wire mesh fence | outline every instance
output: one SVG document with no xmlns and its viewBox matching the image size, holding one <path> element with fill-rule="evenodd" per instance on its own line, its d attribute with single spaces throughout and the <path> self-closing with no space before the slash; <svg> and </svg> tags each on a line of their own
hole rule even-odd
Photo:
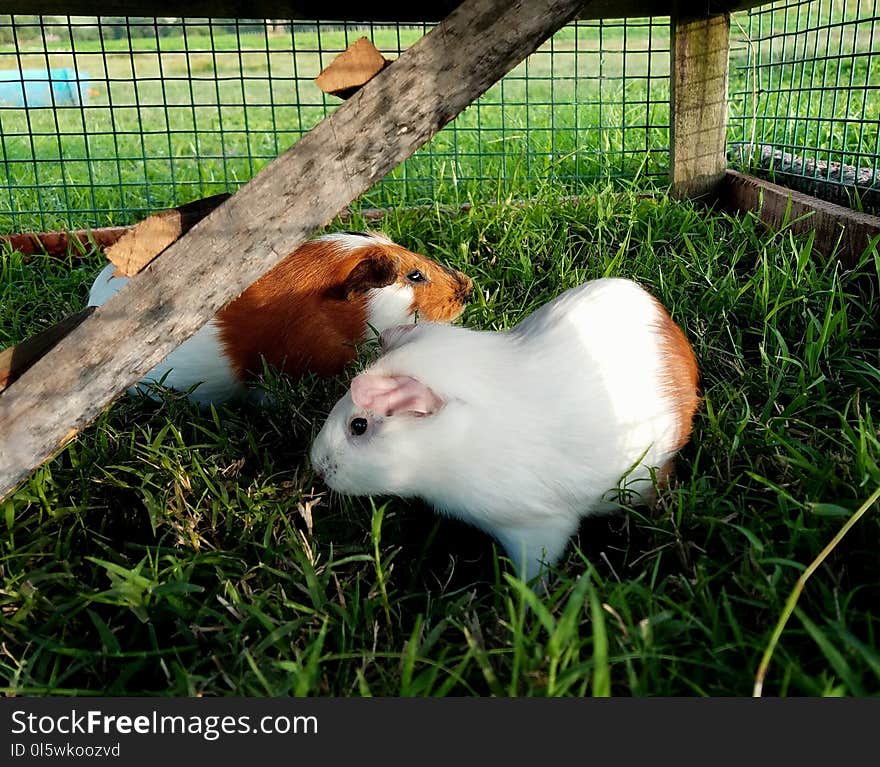
<svg viewBox="0 0 880 767">
<path fill-rule="evenodd" d="M 859 209 L 880 210 L 880 60 L 880 3 L 876 0 L 786 0 L 735 15 L 732 29 L 730 143 L 730 160 L 741 167 L 765 175 L 785 185 Z"/>
<path fill-rule="evenodd" d="M 240 186 L 342 102 L 319 91 L 313 78 L 359 36 L 366 36 L 389 58 L 394 58 L 430 30 L 430 25 L 222 20 L 166 18 L 0 16 L 0 231 L 97 226 L 134 221 L 152 211 Z M 666 180 L 669 139 L 669 19 L 580 21 L 564 28 L 361 200 L 363 207 L 486 199 L 513 189 L 524 195 L 549 182 L 574 193 L 597 178 L 639 176 L 648 183 Z M 880 102 L 880 0 L 783 0 L 733 15 L 730 69 L 730 157 L 733 164 L 820 196 L 870 210 L 879 210 Z"/>
<path fill-rule="evenodd" d="M 339 53 L 363 34 L 392 60 L 422 36 L 430 26 L 173 19 L 6 16 L 0 18 L 0 224 L 3 231 L 129 222 L 149 211 L 238 187 L 341 103 L 318 89 L 313 79 Z M 486 198 L 515 181 L 520 192 L 550 182 L 575 189 L 597 176 L 663 176 L 667 166 L 669 111 L 669 19 L 643 19 L 626 21 L 579 21 L 558 33 L 359 202 L 366 206 Z"/>
</svg>

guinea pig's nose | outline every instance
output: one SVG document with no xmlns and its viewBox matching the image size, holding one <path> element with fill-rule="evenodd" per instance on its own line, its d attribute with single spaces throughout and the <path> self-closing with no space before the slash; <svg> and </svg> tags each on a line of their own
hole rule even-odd
<svg viewBox="0 0 880 767">
<path fill-rule="evenodd" d="M 325 477 L 325 464 L 321 461 L 312 459 L 311 461 L 313 473 L 318 480 L 323 482 Z"/>
</svg>

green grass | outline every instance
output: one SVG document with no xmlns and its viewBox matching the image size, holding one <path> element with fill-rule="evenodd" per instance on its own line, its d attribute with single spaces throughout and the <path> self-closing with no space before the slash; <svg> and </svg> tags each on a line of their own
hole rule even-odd
<svg viewBox="0 0 880 767">
<path fill-rule="evenodd" d="M 228 408 L 203 413 L 178 397 L 122 399 L 0 507 L 0 684 L 6 693 L 195 695 L 749 695 L 758 665 L 799 576 L 880 483 L 880 326 L 880 260 L 875 249 L 850 271 L 813 253 L 811 237 L 766 233 L 752 217 L 735 218 L 637 189 L 597 185 L 579 203 L 564 202 L 549 183 L 533 205 L 477 205 L 467 215 L 425 210 L 392 213 L 382 226 L 394 239 L 469 272 L 479 289 L 463 320 L 475 328 L 506 328 L 570 286 L 605 274 L 640 280 L 662 300 L 691 339 L 702 369 L 703 404 L 673 480 L 654 512 L 632 509 L 618 517 L 587 520 L 551 578 L 534 593 L 517 581 L 488 538 L 413 501 L 330 498 L 312 478 L 305 457 L 311 439 L 348 380 L 268 381 L 279 402 L 273 409 Z M 880 694 L 880 513 L 873 507 L 810 578 L 775 649 L 763 690 L 769 695 Z M 61 260 L 0 255 L 0 346 L 17 341 L 81 305 L 102 258 L 92 255 Z"/>
</svg>

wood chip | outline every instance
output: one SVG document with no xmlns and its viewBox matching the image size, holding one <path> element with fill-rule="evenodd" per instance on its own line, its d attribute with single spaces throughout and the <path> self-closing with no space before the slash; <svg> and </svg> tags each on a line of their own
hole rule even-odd
<svg viewBox="0 0 880 767">
<path fill-rule="evenodd" d="M 104 252 L 108 260 L 116 266 L 114 276 L 130 277 L 138 273 L 168 246 L 178 239 L 181 233 L 180 223 L 182 218 L 177 210 L 166 210 L 153 215 L 138 224 Z"/>
<path fill-rule="evenodd" d="M 323 92 L 346 100 L 390 63 L 366 36 L 360 38 L 339 55 L 320 73 L 315 82 Z"/>
<path fill-rule="evenodd" d="M 161 253 L 203 218 L 231 196 L 227 193 L 223 193 L 153 214 L 133 227 L 105 250 L 105 255 L 116 267 L 114 276 L 130 277 L 138 273 Z"/>
</svg>

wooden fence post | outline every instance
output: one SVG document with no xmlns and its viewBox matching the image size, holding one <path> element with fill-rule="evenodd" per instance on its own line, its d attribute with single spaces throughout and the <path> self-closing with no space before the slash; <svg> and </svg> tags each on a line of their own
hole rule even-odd
<svg viewBox="0 0 880 767">
<path fill-rule="evenodd" d="M 727 97 L 730 15 L 726 14 L 697 18 L 677 14 L 672 16 L 671 27 L 670 161 L 670 180 L 673 194 L 678 197 L 701 197 L 713 194 L 723 180 L 726 168 Z"/>
</svg>

